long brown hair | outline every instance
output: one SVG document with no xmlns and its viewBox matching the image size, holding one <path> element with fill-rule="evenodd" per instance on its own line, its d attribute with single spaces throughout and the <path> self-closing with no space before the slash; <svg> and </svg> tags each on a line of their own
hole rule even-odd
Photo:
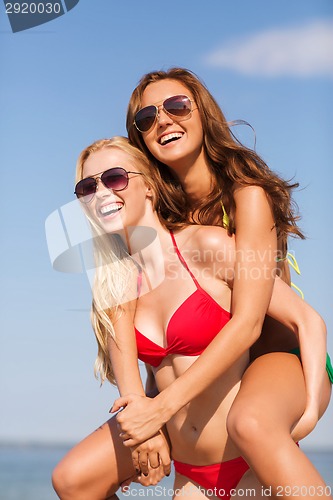
<svg viewBox="0 0 333 500">
<path fill-rule="evenodd" d="M 169 196 L 167 200 L 173 199 L 173 205 L 166 214 L 169 220 L 183 219 L 185 210 L 190 218 L 189 212 L 195 210 L 198 222 L 207 225 L 222 225 L 221 200 L 229 219 L 228 230 L 230 234 L 235 233 L 235 209 L 234 190 L 236 185 L 257 185 L 264 189 L 270 199 L 281 247 L 286 247 L 286 241 L 288 234 L 305 238 L 297 224 L 299 218 L 296 214 L 296 206 L 291 197 L 291 192 L 299 184 L 284 180 L 273 172 L 269 168 L 256 152 L 242 145 L 231 132 L 230 127 L 218 104 L 205 86 L 193 72 L 182 68 L 172 68 L 167 71 L 156 71 L 148 73 L 142 77 L 138 85 L 134 90 L 129 101 L 126 124 L 130 142 L 143 151 L 160 172 Z M 145 144 L 142 135 L 134 125 L 134 118 L 141 105 L 143 93 L 147 86 L 155 82 L 168 79 L 176 80 L 186 87 L 192 93 L 200 114 L 203 129 L 204 141 L 203 146 L 208 165 L 212 172 L 215 183 L 211 193 L 206 197 L 200 200 L 195 207 L 189 207 L 186 195 L 179 182 L 174 177 L 168 167 L 152 156 Z"/>
</svg>

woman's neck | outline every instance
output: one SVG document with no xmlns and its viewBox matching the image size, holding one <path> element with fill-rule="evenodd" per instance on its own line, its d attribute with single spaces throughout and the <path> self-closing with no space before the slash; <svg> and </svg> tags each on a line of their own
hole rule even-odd
<svg viewBox="0 0 333 500">
<path fill-rule="evenodd" d="M 213 178 L 212 174 L 206 162 L 201 158 L 187 167 L 184 167 L 180 170 L 172 169 L 174 173 L 180 182 L 183 188 L 186 193 L 191 204 L 194 204 L 201 199 L 207 197 L 211 191 Z"/>
<path fill-rule="evenodd" d="M 170 258 L 170 249 L 172 245 L 172 241 L 169 232 L 160 222 L 155 212 L 154 217 L 150 221 L 150 225 L 146 220 L 144 225 L 138 225 L 134 227 L 126 229 L 123 236 L 130 254 L 137 263 L 142 271 L 143 275 L 141 294 L 144 294 L 157 288 L 163 281 L 165 277 L 165 271 L 167 263 Z"/>
<path fill-rule="evenodd" d="M 124 227 L 120 235 L 126 245 L 128 252 L 132 255 L 141 251 L 149 247 L 153 240 L 158 236 L 166 231 L 162 225 L 157 215 L 157 213 L 152 210 L 147 210 L 144 216 L 138 221 L 137 221 L 135 226 Z"/>
</svg>

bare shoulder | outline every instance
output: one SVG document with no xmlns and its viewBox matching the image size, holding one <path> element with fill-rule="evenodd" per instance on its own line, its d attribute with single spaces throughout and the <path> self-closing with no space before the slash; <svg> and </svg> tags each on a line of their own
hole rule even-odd
<svg viewBox="0 0 333 500">
<path fill-rule="evenodd" d="M 234 196 L 236 203 L 239 201 L 254 201 L 267 200 L 267 194 L 264 188 L 260 187 L 262 186 L 252 185 L 246 186 L 236 185 L 234 192 Z"/>
<path fill-rule="evenodd" d="M 243 186 L 237 185 L 234 191 L 234 197 L 237 209 L 243 207 L 247 210 L 264 210 L 266 209 L 270 210 L 270 199 L 265 189 L 260 186 L 252 185 L 247 186 Z"/>
<path fill-rule="evenodd" d="M 269 232 L 271 231 L 274 226 L 274 219 L 273 208 L 269 197 L 264 188 L 259 186 L 251 185 L 249 186 L 237 186 L 234 193 L 234 197 L 236 206 L 235 220 L 236 224 L 237 232 L 241 231 L 250 232 L 261 227 Z"/>
<path fill-rule="evenodd" d="M 220 254 L 222 252 L 228 253 L 233 252 L 235 245 L 233 236 L 229 236 L 225 228 L 215 226 L 196 226 L 190 237 L 189 244 L 191 248 L 195 249 L 203 256 L 203 260 L 206 260 L 207 256 L 207 252 L 210 252 L 212 256 Z"/>
</svg>

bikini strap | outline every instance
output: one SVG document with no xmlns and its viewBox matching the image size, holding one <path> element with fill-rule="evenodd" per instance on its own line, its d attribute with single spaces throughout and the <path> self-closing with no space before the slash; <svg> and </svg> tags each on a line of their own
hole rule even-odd
<svg viewBox="0 0 333 500">
<path fill-rule="evenodd" d="M 138 270 L 137 287 L 137 298 L 139 298 L 141 294 L 142 284 L 142 271 L 140 267 Z"/>
<path fill-rule="evenodd" d="M 142 268 L 139 264 L 139 263 L 135 261 L 135 259 L 132 260 L 136 268 L 138 273 L 137 280 L 137 298 L 139 298 L 140 297 L 143 283 L 143 272 Z"/>
<path fill-rule="evenodd" d="M 201 289 L 201 287 L 193 274 L 189 268 L 185 260 L 181 254 L 176 242 L 175 237 L 172 231 L 170 229 L 170 233 L 173 244 L 174 249 L 181 263 L 185 268 L 188 272 L 191 277 L 197 288 Z"/>
</svg>

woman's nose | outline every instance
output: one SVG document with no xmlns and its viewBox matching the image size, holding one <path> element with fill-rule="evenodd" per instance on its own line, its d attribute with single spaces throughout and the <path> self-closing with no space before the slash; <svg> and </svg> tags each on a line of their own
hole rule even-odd
<svg viewBox="0 0 333 500">
<path fill-rule="evenodd" d="M 157 119 L 159 127 L 160 126 L 163 126 L 174 123 L 170 115 L 164 110 L 163 106 L 161 106 L 158 110 Z"/>
<path fill-rule="evenodd" d="M 105 186 L 100 178 L 96 178 L 96 194 L 95 192 L 96 197 L 100 198 L 108 194 L 113 193 L 112 189 L 110 189 Z"/>
</svg>

